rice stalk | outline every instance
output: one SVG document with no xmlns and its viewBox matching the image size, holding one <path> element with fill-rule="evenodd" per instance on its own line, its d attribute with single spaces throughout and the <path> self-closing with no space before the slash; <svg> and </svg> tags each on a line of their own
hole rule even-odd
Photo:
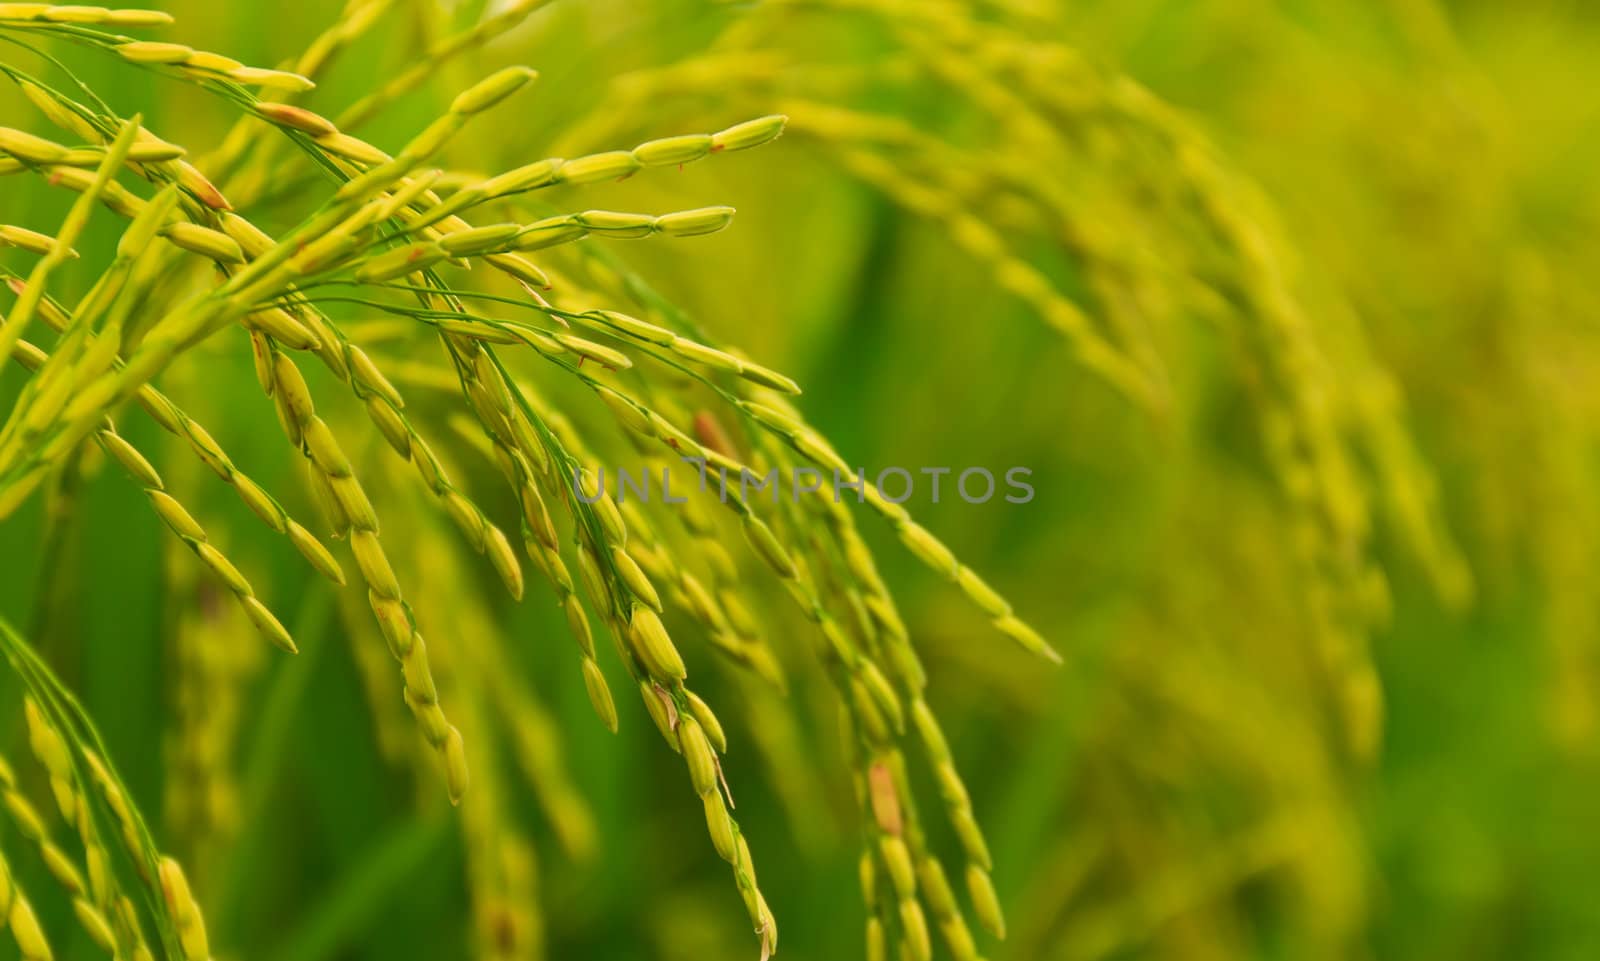
<svg viewBox="0 0 1600 961">
<path fill-rule="evenodd" d="M 135 399 L 336 585 L 343 575 L 328 551 L 153 383 L 183 357 L 241 327 L 249 336 L 256 374 L 335 537 L 349 540 L 378 627 L 402 672 L 404 699 L 462 811 L 482 951 L 489 956 L 528 956 L 537 950 L 539 920 L 522 904 L 533 892 L 532 846 L 518 839 L 510 856 L 495 853 L 496 839 L 514 836 L 499 774 L 486 759 L 479 792 L 466 793 L 469 747 L 439 705 L 455 691 L 466 701 L 475 759 L 513 752 L 565 846 L 576 855 L 593 843 L 584 811 L 553 754 L 542 711 L 493 645 L 470 637 L 431 660 L 379 534 L 378 515 L 331 410 L 321 413 L 294 355 L 312 354 L 345 386 L 390 449 L 417 468 L 429 495 L 519 600 L 523 573 L 506 536 L 451 479 L 396 384 L 407 362 L 458 405 L 457 432 L 499 466 L 520 517 L 524 546 L 551 583 L 579 647 L 584 685 L 601 720 L 615 730 L 618 716 L 595 649 L 590 617 L 598 618 L 666 743 L 681 756 L 714 849 L 728 864 L 764 957 L 777 948 L 777 922 L 762 893 L 721 765 L 729 735 L 705 698 L 686 684 L 697 633 L 670 632 L 663 614 L 685 612 L 714 649 L 783 689 L 789 674 L 761 623 L 766 599 L 746 581 L 726 546 L 736 536 L 811 624 L 810 640 L 855 734 L 857 783 L 879 784 L 872 847 L 889 873 L 895 906 L 879 922 L 916 959 L 929 957 L 934 926 L 962 958 L 976 949 L 917 825 L 899 747 L 926 682 L 907 632 L 844 507 L 768 510 L 740 494 L 724 527 L 701 506 L 685 510 L 671 535 L 638 504 L 618 504 L 587 472 L 601 449 L 534 388 L 528 365 L 589 392 L 647 463 L 663 466 L 691 454 L 718 471 L 846 464 L 783 398 L 800 393 L 795 380 L 711 339 L 625 276 L 621 293 L 644 304 L 648 320 L 601 307 L 564 306 L 595 291 L 560 291 L 532 256 L 585 238 L 694 237 L 728 228 L 733 208 L 701 205 L 658 215 L 592 209 L 476 226 L 463 217 L 549 186 L 581 187 L 773 142 L 788 120 L 773 113 L 705 135 L 681 135 L 451 182 L 430 166 L 468 124 L 534 78 L 527 68 L 504 69 L 458 93 L 444 113 L 392 153 L 347 132 L 424 83 L 441 65 L 511 29 L 541 4 L 519 3 L 450 39 L 334 121 L 294 101 L 337 53 L 371 28 L 387 4 L 356 3 L 287 70 L 265 70 L 183 44 L 132 40 L 109 29 L 161 23 L 163 16 L 85 8 L 0 5 L 0 27 L 76 44 L 212 94 L 241 115 L 219 152 L 190 164 L 183 148 L 118 117 L 81 82 L 71 95 L 8 66 L 5 71 L 46 118 L 85 147 L 14 131 L 0 134 L 10 173 L 39 175 L 77 192 L 71 216 L 53 236 L 10 227 L 1 237 L 40 254 L 0 337 L 37 371 L 0 436 L 0 505 L 7 514 L 92 438 L 144 487 L 159 515 L 222 580 L 259 628 L 290 650 L 293 643 L 146 457 L 110 424 L 117 407 Z M 197 961 L 210 954 L 204 923 L 182 868 L 158 856 L 110 771 L 96 758 L 82 794 L 99 793 L 135 859 L 168 954 Z M 937 538 L 865 480 L 861 496 L 918 560 L 958 587 L 1006 635 L 1037 654 L 1053 650 Z M 241 209 L 275 181 L 275 145 L 287 140 L 331 184 L 321 205 L 289 230 L 269 234 Z M 115 257 L 77 309 L 63 309 L 45 290 L 97 204 L 130 221 Z M 351 303 L 400 317 L 442 349 L 433 364 L 373 358 L 338 316 Z M 180 752 L 202 768 L 221 764 L 199 742 L 233 723 L 191 714 L 201 688 L 232 683 L 185 640 L 180 643 Z M 999 929 L 983 845 L 954 765 L 922 732 L 967 856 L 979 917 Z M 487 265 L 514 296 L 470 289 L 447 270 Z M 48 352 L 20 339 L 36 312 L 59 332 Z M 732 413 L 744 438 L 730 436 L 697 395 Z M 151 185 L 149 199 L 112 179 L 124 168 Z M 257 148 L 243 132 L 266 122 L 274 136 Z M 920 888 L 903 868 L 915 859 L 927 876 Z M 426 621 L 451 619 L 425 596 Z M 224 716 L 237 708 L 226 689 L 217 701 Z M 357 655 L 371 695 L 373 662 Z M 192 791 L 227 791 L 198 777 Z M 391 727 L 385 752 L 401 756 Z M 426 557 L 449 552 L 429 540 Z"/>
</svg>

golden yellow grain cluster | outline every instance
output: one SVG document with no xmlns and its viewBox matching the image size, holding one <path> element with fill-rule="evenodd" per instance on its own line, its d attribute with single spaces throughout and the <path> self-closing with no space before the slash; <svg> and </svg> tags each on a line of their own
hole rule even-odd
<svg viewBox="0 0 1600 961">
<path fill-rule="evenodd" d="M 701 644 L 749 678 L 765 711 L 789 678 L 764 617 L 772 588 L 801 612 L 843 718 L 867 836 L 863 872 L 876 958 L 891 938 L 915 961 L 928 960 L 935 931 L 961 960 L 978 957 L 975 939 L 917 814 L 904 751 L 910 746 L 935 772 L 940 804 L 961 845 L 973 915 L 997 937 L 1005 934 L 987 846 L 931 705 L 914 643 L 848 507 L 816 489 L 766 501 L 738 495 L 665 506 L 603 490 L 600 457 L 620 444 L 662 476 L 684 470 L 683 458 L 739 476 L 796 468 L 856 473 L 792 403 L 798 383 L 711 337 L 602 255 L 577 244 L 585 280 L 558 277 L 528 257 L 590 238 L 691 238 L 729 228 L 735 210 L 716 204 L 666 212 L 526 213 L 532 191 L 598 184 L 773 143 L 790 121 L 771 113 L 709 133 L 662 136 L 631 147 L 539 160 L 484 177 L 459 177 L 431 166 L 470 123 L 537 78 L 525 67 L 504 68 L 458 92 L 441 115 L 392 153 L 351 132 L 457 58 L 517 25 L 542 3 L 522 2 L 437 45 L 426 57 L 333 119 L 291 101 L 389 5 L 357 2 L 288 69 L 261 69 L 177 43 L 130 39 L 114 31 L 166 23 L 157 12 L 0 3 L 0 30 L 76 44 L 218 96 L 241 115 L 218 151 L 194 155 L 78 87 L 6 70 L 59 139 L 0 128 L 0 175 L 39 179 L 78 194 L 54 232 L 0 225 L 0 243 L 39 256 L 31 272 L 7 276 L 14 300 L 0 329 L 0 362 L 14 356 L 31 375 L 0 429 L 0 519 L 13 512 L 93 441 L 144 490 L 154 511 L 268 640 L 292 655 L 297 645 L 263 593 L 218 546 L 153 462 L 110 419 L 133 399 L 335 588 L 364 591 L 369 621 L 349 624 L 386 755 L 411 757 L 373 641 L 380 636 L 401 673 L 401 695 L 462 813 L 468 869 L 484 957 L 529 957 L 540 940 L 530 840 L 506 833 L 504 774 L 488 758 L 516 756 L 565 846 L 586 853 L 596 842 L 587 810 L 563 775 L 544 710 L 513 674 L 473 580 L 447 573 L 452 545 L 428 531 L 407 551 L 382 526 L 379 505 L 409 497 L 369 445 L 414 466 L 425 497 L 521 601 L 525 574 L 512 540 L 446 468 L 464 454 L 488 456 L 503 474 L 526 556 L 551 587 L 579 648 L 581 680 L 605 728 L 620 722 L 594 628 L 610 636 L 630 687 L 682 763 L 714 850 L 728 865 L 764 958 L 777 949 L 777 919 L 758 885 L 751 841 L 734 818 L 725 720 L 689 683 Z M 83 721 L 48 717 L 29 702 L 35 749 L 90 859 L 86 883 L 4 777 L 7 805 L 67 891 L 84 926 L 108 950 L 209 958 L 205 921 L 178 861 L 158 855 Z M 302 525 L 154 383 L 232 330 L 248 338 L 260 393 L 276 411 L 287 457 L 299 461 L 321 523 Z M 244 662 L 218 657 L 215 616 L 182 623 L 171 804 L 221 832 L 238 815 L 221 743 L 234 736 Z M 884 185 L 913 207 L 944 211 L 961 241 L 1074 341 L 1085 363 L 1147 395 L 1146 375 L 971 214 L 899 181 Z M 999 635 L 1053 659 L 1056 653 L 999 595 L 900 505 L 863 479 L 862 499 L 913 556 L 983 611 Z M 85 811 L 90 796 L 107 809 L 154 900 L 160 937 L 151 942 L 98 865 L 106 848 Z M 273 170 L 296 151 L 325 177 L 320 206 L 288 230 L 267 231 L 252 209 L 276 187 Z M 433 357 L 386 358 L 341 318 L 352 303 L 437 335 Z M 119 231 L 116 256 L 75 306 L 50 291 L 89 229 Z M 454 424 L 461 445 L 426 439 L 398 384 L 450 388 L 464 412 Z M 537 389 L 535 374 L 585 387 L 622 430 L 593 437 Z M 9 631 L 7 654 L 42 702 L 67 710 L 43 667 Z M 24 957 L 50 956 L 20 891 L 7 887 L 7 912 Z M 806 132 L 859 145 L 874 138 L 818 111 Z M 346 544 L 362 586 L 351 586 L 324 537 Z M 52 329 L 45 346 L 24 339 L 38 318 Z M 851 145 L 853 161 L 870 178 L 870 157 Z"/>
</svg>

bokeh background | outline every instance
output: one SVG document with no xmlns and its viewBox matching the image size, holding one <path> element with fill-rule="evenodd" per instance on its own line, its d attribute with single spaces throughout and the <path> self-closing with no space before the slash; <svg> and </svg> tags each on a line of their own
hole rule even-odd
<svg viewBox="0 0 1600 961">
<path fill-rule="evenodd" d="M 1600 346 L 1597 306 L 1600 19 L 1580 1 L 1174 0 L 799 3 L 561 0 L 451 62 L 362 131 L 392 151 L 476 78 L 510 62 L 535 66 L 540 81 L 449 148 L 452 169 L 489 172 L 784 111 L 794 122 L 774 145 L 614 184 L 546 191 L 550 207 L 660 211 L 727 202 L 740 212 L 727 232 L 694 240 L 597 241 L 713 333 L 804 384 L 800 407 L 854 464 L 1031 469 L 1037 497 L 1025 505 L 917 496 L 907 505 L 1064 654 L 1053 668 L 1015 648 L 869 518 L 862 521 L 928 667 L 932 693 L 990 839 L 1010 936 L 979 942 L 990 959 L 1588 959 L 1600 954 L 1600 764 L 1597 760 Z M 300 640 L 297 659 L 267 652 L 122 478 L 91 463 L 0 527 L 0 614 L 26 632 L 83 700 L 162 844 L 189 863 L 218 957 L 275 961 L 480 956 L 468 878 L 473 840 L 389 692 L 368 688 L 362 605 L 310 576 L 285 544 L 262 536 L 234 497 L 150 426 L 127 424 Z M 679 765 L 630 696 L 613 737 L 592 716 L 560 614 L 537 582 L 517 605 L 422 505 L 414 478 L 373 440 L 364 455 L 400 573 L 438 647 L 485 637 L 536 698 L 537 714 L 488 742 L 502 800 L 486 838 L 516 833 L 549 958 L 740 958 L 757 950 Z M 674 631 L 709 701 L 727 705 L 730 782 L 790 959 L 861 957 L 858 818 L 828 694 L 807 662 L 809 627 L 768 583 L 761 618 L 795 675 L 786 699 L 734 678 L 686 626 Z M 310 501 L 253 376 L 244 337 L 218 337 L 163 381 L 256 478 L 305 515 Z M 1274 410 L 1322 416 L 1340 452 L 1332 502 L 1347 503 L 1365 611 L 1326 613 L 1326 595 L 1350 584 L 1304 556 L 1305 508 L 1273 453 Z M 335 113 L 486 14 L 481 4 L 396 0 L 304 102 Z M 291 61 L 338 13 L 328 3 L 162 3 L 179 20 L 163 36 L 264 66 Z M 83 51 L 52 48 L 113 105 L 201 155 L 237 118 L 225 103 Z M 961 231 L 978 219 L 1162 385 L 1154 402 L 1112 388 Z M 1384 705 L 1381 740 L 1352 749 L 1323 642 L 1331 629 L 1371 661 Z M 252 209 L 276 229 L 293 225 L 327 188 L 285 150 Z M 0 220 L 50 230 L 71 198 L 13 177 L 0 184 Z M 427 337 L 350 312 L 384 357 L 438 363 Z M 454 470 L 492 515 L 515 517 L 490 462 L 461 455 Z M 547 391 L 581 429 L 615 436 L 605 409 L 546 375 Z M 94 957 L 61 902 L 44 901 L 45 925 L 73 957 Z M 101 231 L 60 282 L 80 291 L 116 238 Z M 448 435 L 452 397 L 424 392 L 417 410 Z M 0 92 L 6 125 L 43 129 L 9 88 Z M 1228 216 L 1197 216 L 1199 183 Z M 1261 283 L 1293 309 L 1261 310 Z M 187 737 L 198 710 L 210 740 Z"/>
</svg>

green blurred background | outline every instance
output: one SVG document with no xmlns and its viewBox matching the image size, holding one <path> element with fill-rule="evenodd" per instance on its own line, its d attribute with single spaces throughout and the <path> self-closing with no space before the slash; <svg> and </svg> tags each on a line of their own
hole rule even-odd
<svg viewBox="0 0 1600 961">
<path fill-rule="evenodd" d="M 1072 196 L 1100 250 L 1133 251 L 1151 303 L 1137 312 L 1172 387 L 1167 412 L 1154 416 L 1108 388 L 936 218 L 916 216 L 799 128 L 769 147 L 609 185 L 552 191 L 553 207 L 661 211 L 725 202 L 740 210 L 732 228 L 708 239 L 611 242 L 610 249 L 719 337 L 802 382 L 801 409 L 854 464 L 1033 469 L 1034 501 L 907 505 L 1066 655 L 1047 669 L 991 631 L 982 616 L 903 553 L 883 525 L 862 520 L 931 673 L 931 692 L 990 838 L 1011 935 L 982 949 L 997 959 L 1180 958 L 1589 959 L 1600 955 L 1600 769 L 1595 748 L 1600 330 L 1597 318 L 1600 18 L 1583 2 L 1160 0 L 953 4 L 969 17 L 1081 55 L 1051 81 L 1067 94 L 1089 90 L 1076 71 L 1134 81 L 1172 108 L 1276 223 L 1273 235 L 1337 388 L 1384 371 L 1475 589 L 1466 603 L 1447 603 L 1381 510 L 1370 541 L 1393 611 L 1369 636 L 1388 710 L 1380 755 L 1367 766 L 1345 759 L 1306 678 L 1314 661 L 1290 517 L 1263 456 L 1250 382 L 1227 325 L 1188 299 L 1182 256 L 1199 242 L 1160 205 L 1169 158 L 1096 159 L 1093 105 L 1058 163 L 997 135 L 972 89 L 926 74 L 885 17 L 843 8 L 661 0 L 563 0 L 458 61 L 363 132 L 393 151 L 473 79 L 509 62 L 536 66 L 541 80 L 450 149 L 452 167 L 481 171 L 729 125 L 806 99 L 901 119 L 980 158 L 991 147 Z M 380 745 L 339 599 L 152 427 L 126 420 L 300 641 L 300 657 L 240 654 L 233 738 L 219 750 L 237 783 L 231 825 L 173 810 L 176 624 L 221 604 L 176 554 L 136 487 L 96 471 L 0 525 L 0 614 L 26 631 L 84 700 L 161 842 L 190 862 L 218 957 L 280 961 L 471 956 L 462 831 L 430 768 L 395 761 Z M 455 629 L 493 631 L 536 689 L 596 830 L 590 857 L 564 852 L 521 780 L 505 777 L 507 808 L 538 851 L 537 890 L 550 958 L 746 958 L 757 950 L 680 771 L 633 697 L 619 697 L 623 730 L 612 737 L 592 717 L 560 615 L 537 583 L 514 605 L 470 553 L 445 562 L 421 548 L 396 548 L 396 564 L 441 647 Z M 773 641 L 796 667 L 780 744 L 758 745 L 762 710 L 729 721 L 729 779 L 790 959 L 861 956 L 856 816 L 828 696 L 806 664 L 808 626 L 768 588 Z M 244 337 L 225 335 L 164 381 L 259 481 L 304 515 L 310 503 L 253 376 Z M 267 66 L 290 60 L 336 15 L 327 3 L 172 3 L 167 38 Z M 322 80 L 306 105 L 335 113 L 482 10 L 402 0 Z M 115 107 L 193 149 L 218 142 L 236 118 L 224 103 L 87 53 L 52 47 Z M 781 66 L 744 71 L 723 63 L 697 82 L 630 95 L 629 78 L 717 54 L 741 20 Z M 0 186 L 0 220 L 49 231 L 71 197 L 11 178 Z M 1022 228 L 1015 247 L 1068 292 L 1086 289 L 1084 258 Z M 497 518 L 515 516 L 487 461 L 461 463 L 466 488 Z M 687 626 L 674 629 L 709 701 L 731 685 Z M 289 227 L 320 195 L 321 185 L 257 207 L 270 228 Z M 103 229 L 59 283 L 79 291 L 116 240 Z M 550 382 L 580 428 L 613 433 L 603 408 Z M 257 638 L 217 613 L 212 639 L 255 651 Z M 0 91 L 6 125 L 40 129 L 24 101 Z M 73 936 L 65 901 L 40 906 L 60 945 Z M 432 527 L 400 505 L 385 534 Z M 407 475 L 379 503 L 412 504 Z M 286 185 L 310 170 L 285 161 Z M 1001 200 L 984 214 L 1013 223 Z"/>
</svg>

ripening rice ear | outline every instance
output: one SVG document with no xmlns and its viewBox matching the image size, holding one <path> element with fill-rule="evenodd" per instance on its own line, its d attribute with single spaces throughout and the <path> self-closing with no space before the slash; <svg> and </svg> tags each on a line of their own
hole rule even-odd
<svg viewBox="0 0 1600 961">
<path fill-rule="evenodd" d="M 435 81 L 448 65 L 511 31 L 543 3 L 522 0 L 437 45 L 347 109 L 327 116 L 296 102 L 379 18 L 386 3 L 351 4 L 289 69 L 264 69 L 178 43 L 127 38 L 116 31 L 170 23 L 156 11 L 0 3 L 0 30 L 72 42 L 206 94 L 240 116 L 217 148 L 179 144 L 111 110 L 84 86 L 11 77 L 63 138 L 0 128 L 0 175 L 72 191 L 70 211 L 53 232 L 0 224 L 0 244 L 38 257 L 27 274 L 6 274 L 15 303 L 0 328 L 0 361 L 16 358 L 30 375 L 0 430 L 0 519 L 75 466 L 89 439 L 133 480 L 176 546 L 174 811 L 224 820 L 237 789 L 229 751 L 243 725 L 245 667 L 234 630 L 245 625 L 289 655 L 304 624 L 292 587 L 264 575 L 273 545 L 211 507 L 194 475 L 215 475 L 271 533 L 282 536 L 338 597 L 386 758 L 408 758 L 419 743 L 461 818 L 464 851 L 486 943 L 533 943 L 531 848 L 508 813 L 498 749 L 515 757 L 565 847 L 591 849 L 596 831 L 559 761 L 554 727 L 536 701 L 504 614 L 481 596 L 497 580 L 515 604 L 527 586 L 509 523 L 564 613 L 588 699 L 608 731 L 623 723 L 593 636 L 598 624 L 667 747 L 682 757 L 689 796 L 702 804 L 709 850 L 727 862 L 764 958 L 777 948 L 777 927 L 736 810 L 725 756 L 749 739 L 695 690 L 713 657 L 753 677 L 764 735 L 788 711 L 779 609 L 798 615 L 842 715 L 849 769 L 870 811 L 863 877 L 879 946 L 894 931 L 910 958 L 929 958 L 932 926 L 966 959 L 973 937 L 919 821 L 905 753 L 909 717 L 962 851 L 978 919 L 1000 933 L 986 842 L 924 691 L 927 679 L 895 601 L 838 489 L 842 482 L 930 572 L 958 587 L 1002 635 L 1045 657 L 1055 653 L 1000 595 L 842 456 L 793 404 L 800 383 L 712 336 L 605 250 L 612 240 L 715 245 L 700 238 L 736 228 L 732 206 L 689 200 L 662 210 L 546 209 L 540 198 L 676 169 L 774 143 L 790 125 L 787 114 L 766 114 L 708 133 L 678 133 L 570 157 L 528 158 L 482 174 L 448 166 L 498 136 L 509 101 L 537 75 L 512 65 L 447 94 L 445 107 L 391 151 L 367 139 L 366 122 Z M 26 691 L 30 740 L 68 827 L 81 833 L 83 864 L 65 854 L 5 768 L 0 783 L 9 818 L 41 853 L 87 934 L 107 951 L 206 961 L 212 948 L 196 891 L 175 859 L 160 854 L 87 719 L 22 639 L 0 625 L 6 655 Z M 1085 366 L 1134 388 L 1148 372 L 1095 331 L 973 214 L 947 209 L 954 234 L 1069 337 Z M 234 420 L 219 398 L 238 384 L 220 358 L 244 355 L 247 341 L 259 433 L 283 437 L 266 447 L 219 441 L 186 406 L 220 428 Z M 24 958 L 52 956 L 31 906 L 6 870 L 0 906 Z M 116 422 L 131 399 L 174 442 L 163 448 Z M 607 492 L 605 458 L 623 450 L 648 469 L 609 472 L 622 486 Z M 304 490 L 269 490 L 285 462 L 303 471 Z M 73 257 L 94 277 L 80 292 L 63 291 Z M 841 138 L 828 114 L 806 128 L 824 140 Z M 897 183 L 900 198 L 921 203 L 934 188 Z M 498 468 L 507 488 L 478 484 L 486 464 Z M 661 476 L 659 499 L 627 480 Z M 164 394 L 154 382 L 170 376 L 194 389 Z M 847 150 L 850 163 L 871 175 L 874 161 Z M 302 189 L 317 197 L 309 211 L 292 207 Z M 224 609 L 204 602 L 220 590 L 233 598 Z"/>
</svg>

